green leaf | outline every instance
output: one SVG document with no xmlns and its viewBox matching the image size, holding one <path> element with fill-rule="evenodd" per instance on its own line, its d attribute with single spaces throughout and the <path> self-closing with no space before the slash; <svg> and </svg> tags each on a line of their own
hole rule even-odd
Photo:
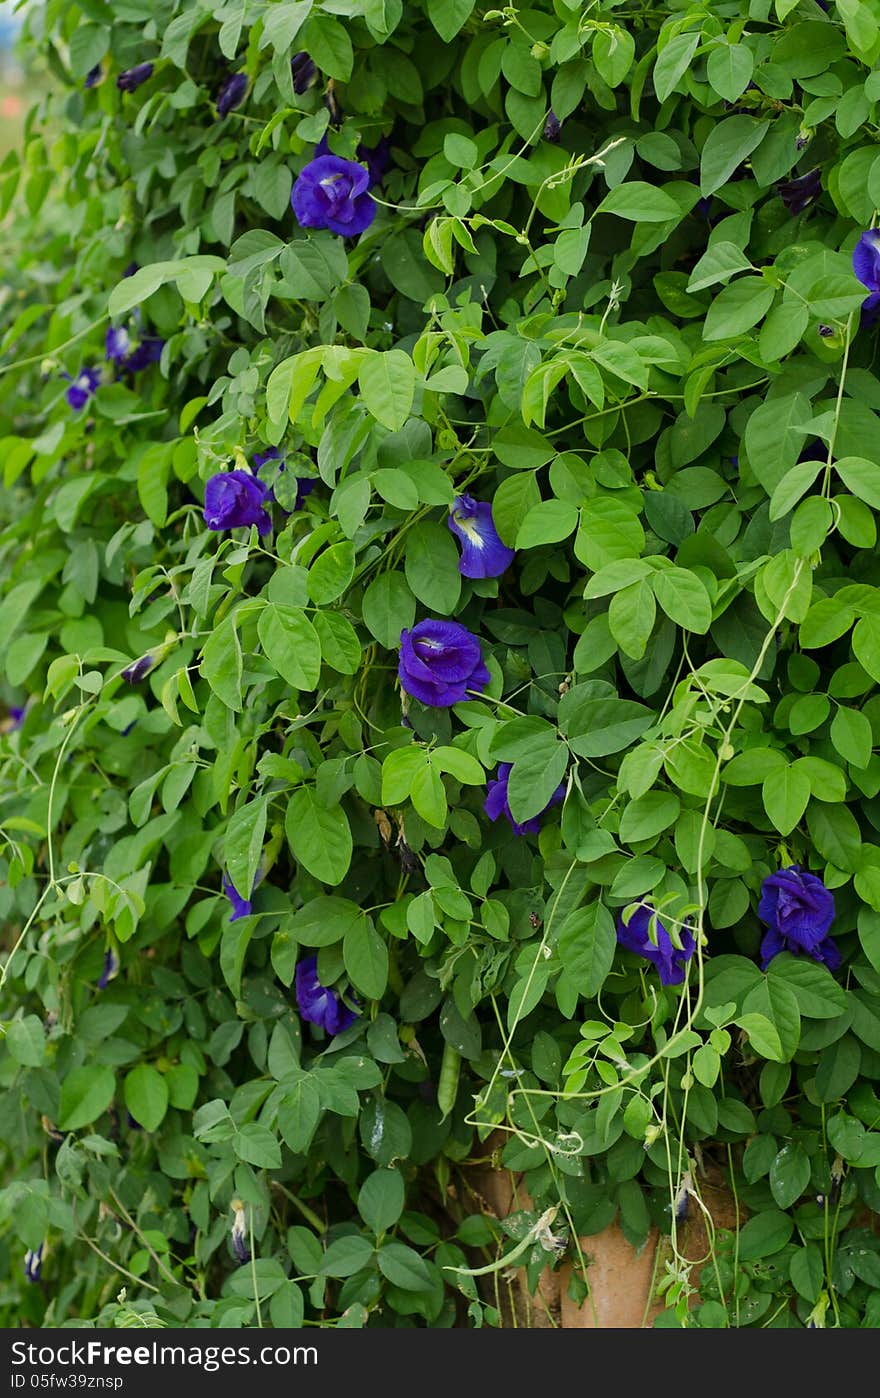
<svg viewBox="0 0 880 1398">
<path fill-rule="evenodd" d="M 840 705 L 832 722 L 830 730 L 831 741 L 838 753 L 847 761 L 857 768 L 862 769 L 867 767 L 871 759 L 873 748 L 873 738 L 871 724 L 866 714 L 859 710 Z"/>
<path fill-rule="evenodd" d="M 364 594 L 362 605 L 363 619 L 370 632 L 385 648 L 392 649 L 399 646 L 401 630 L 412 628 L 415 618 L 415 600 L 405 578 L 398 572 L 387 572 L 381 574 L 369 584 Z"/>
<path fill-rule="evenodd" d="M 560 542 L 568 537 L 578 525 L 579 514 L 576 506 L 561 500 L 551 499 L 535 504 L 527 513 L 520 524 L 516 536 L 515 549 L 527 549 L 546 544 Z M 514 482 L 524 479 L 513 477 Z"/>
<path fill-rule="evenodd" d="M 75 1131 L 93 1122 L 105 1112 L 112 1101 L 115 1089 L 115 1079 L 111 1068 L 98 1065 L 89 1065 L 73 1069 L 62 1082 L 58 1121 L 59 1128 L 66 1131 Z"/>
<path fill-rule="evenodd" d="M 387 946 L 375 929 L 370 919 L 363 915 L 350 925 L 345 934 L 343 945 L 343 955 L 345 968 L 355 988 L 370 999 L 380 999 L 387 985 L 389 961 Z"/>
<path fill-rule="evenodd" d="M 391 350 L 383 353 L 375 352 L 369 355 L 361 366 L 358 376 L 358 381 L 365 405 L 376 420 L 392 431 L 399 431 L 405 424 L 412 408 L 416 379 L 415 367 L 409 355 L 399 350 Z"/>
<path fill-rule="evenodd" d="M 664 222 L 668 220 L 679 220 L 682 216 L 682 210 L 678 203 L 661 187 L 638 181 L 631 181 L 617 186 L 608 193 L 596 209 L 596 214 L 607 213 L 635 222 Z"/>
<path fill-rule="evenodd" d="M 126 1076 L 124 1083 L 124 1097 L 126 1106 L 131 1115 L 146 1132 L 155 1131 L 164 1119 L 168 1106 L 168 1086 L 164 1077 L 153 1065 L 142 1063 L 131 1070 Z"/>
<path fill-rule="evenodd" d="M 810 782 L 806 774 L 795 765 L 774 769 L 763 779 L 762 794 L 764 807 L 775 828 L 783 835 L 789 835 L 803 816 L 811 796 Z"/>
<path fill-rule="evenodd" d="M 589 999 L 598 993 L 610 972 L 616 948 L 616 937 L 614 919 L 602 902 L 595 902 L 568 915 L 560 931 L 558 949 L 565 972 L 581 995 Z"/>
<path fill-rule="evenodd" d="M 544 811 L 556 789 L 563 781 L 568 763 L 568 755 L 566 747 L 552 739 L 536 741 L 529 751 L 516 758 L 513 764 L 508 783 L 508 802 L 513 820 L 523 823 Z"/>
<path fill-rule="evenodd" d="M 22 1018 L 13 1020 L 8 1026 L 5 1036 L 6 1047 L 13 1061 L 24 1067 L 41 1067 L 45 1059 L 46 1040 L 42 1022 L 37 1015 L 28 1015 Z"/>
<path fill-rule="evenodd" d="M 771 979 L 780 979 L 793 991 L 802 1014 L 811 1018 L 825 1019 L 838 1017 L 846 1008 L 846 995 L 827 968 L 802 956 L 794 956 L 787 952 L 773 957 L 767 972 Z"/>
<path fill-rule="evenodd" d="M 738 1242 L 738 1255 L 741 1262 L 752 1262 L 773 1255 L 781 1250 L 789 1240 L 794 1230 L 794 1220 L 787 1214 L 777 1210 L 765 1210 L 747 1221 L 740 1230 Z"/>
<path fill-rule="evenodd" d="M 707 75 L 710 85 L 724 100 L 733 103 L 747 88 L 754 70 L 754 57 L 751 49 L 742 44 L 732 44 L 722 43 L 710 53 L 707 64 Z"/>
<path fill-rule="evenodd" d="M 774 521 L 785 516 L 797 503 L 814 482 L 825 466 L 819 461 L 811 460 L 798 463 L 786 472 L 772 493 L 769 510 L 769 519 Z"/>
<path fill-rule="evenodd" d="M 611 633 L 621 650 L 633 660 L 641 660 L 645 653 L 654 625 L 656 614 L 656 606 L 654 595 L 648 582 L 642 579 L 622 589 L 613 596 L 608 611 L 608 622 Z"/>
<path fill-rule="evenodd" d="M 261 1123 L 251 1122 L 242 1126 L 236 1133 L 232 1140 L 233 1150 L 238 1158 L 258 1168 L 275 1169 L 280 1168 L 282 1160 L 280 1144 L 271 1130 Z"/>
<path fill-rule="evenodd" d="M 776 289 L 759 276 L 747 276 L 725 288 L 715 299 L 709 309 L 704 325 L 703 338 L 708 341 L 722 340 L 745 334 L 767 313 L 776 295 Z"/>
<path fill-rule="evenodd" d="M 858 457 L 848 456 L 834 462 L 834 469 L 849 491 L 875 509 L 880 509 L 880 464 Z"/>
<path fill-rule="evenodd" d="M 405 1195 L 403 1178 L 397 1169 L 379 1168 L 366 1178 L 360 1188 L 357 1200 L 357 1207 L 363 1221 L 376 1234 L 384 1233 L 396 1224 L 403 1210 Z"/>
<path fill-rule="evenodd" d="M 429 1291 L 433 1289 L 433 1275 L 428 1265 L 415 1250 L 404 1244 L 396 1242 L 387 1242 L 378 1251 L 378 1263 L 380 1271 L 391 1283 L 407 1292 Z"/>
<path fill-rule="evenodd" d="M 655 63 L 653 73 L 653 84 L 657 99 L 661 104 L 674 90 L 690 64 L 701 38 L 700 31 L 674 35 L 663 47 Z"/>
<path fill-rule="evenodd" d="M 734 115 L 713 126 L 704 144 L 701 155 L 700 193 L 704 197 L 711 195 L 725 184 L 736 169 L 756 148 L 762 141 L 770 126 L 769 120 L 760 120 L 744 115 Z"/>
<path fill-rule="evenodd" d="M 708 631 L 712 617 L 712 605 L 704 584 L 696 574 L 684 568 L 675 567 L 656 571 L 651 578 L 651 585 L 661 607 L 668 617 L 684 629 L 702 634 Z"/>
<path fill-rule="evenodd" d="M 243 704 L 241 687 L 243 668 L 241 647 L 236 628 L 236 619 L 233 615 L 226 618 L 212 633 L 203 647 L 200 671 L 214 692 L 228 708 L 240 712 Z"/>
<path fill-rule="evenodd" d="M 321 658 L 320 642 L 314 627 L 301 610 L 269 603 L 260 612 L 257 629 L 263 653 L 278 673 L 297 690 L 312 690 L 316 688 L 320 674 Z"/>
<path fill-rule="evenodd" d="M 809 1183 L 811 1170 L 809 1157 L 800 1143 L 788 1143 L 778 1152 L 770 1168 L 769 1179 L 771 1192 L 776 1203 L 780 1209 L 788 1209 L 803 1195 Z"/>
<path fill-rule="evenodd" d="M 764 976 L 747 994 L 743 1002 L 743 1015 L 756 1015 L 765 1017 L 775 1029 L 779 1037 L 784 1061 L 788 1061 L 796 1051 L 800 1036 L 800 1014 L 797 998 L 791 988 L 779 977 Z M 776 1057 L 768 1053 L 767 1057 Z"/>
<path fill-rule="evenodd" d="M 352 850 L 352 838 L 348 820 L 343 809 L 338 805 L 329 810 L 319 803 L 312 787 L 302 787 L 293 792 L 288 803 L 285 819 L 285 830 L 292 853 L 308 872 L 324 883 L 335 886 L 342 882 L 350 865 Z"/>
<path fill-rule="evenodd" d="M 450 615 L 457 605 L 461 590 L 461 578 L 458 551 L 451 533 L 448 529 L 433 521 L 423 521 L 412 529 L 407 536 L 405 564 L 406 581 L 410 590 L 425 606 L 442 615 Z"/>
<path fill-rule="evenodd" d="M 253 889 L 257 870 L 261 857 L 266 826 L 268 798 L 264 796 L 248 802 L 234 811 L 227 826 L 224 848 L 226 870 L 233 885 L 243 898 L 248 899 Z"/>
<path fill-rule="evenodd" d="M 711 244 L 692 270 L 686 289 L 693 294 L 720 281 L 725 281 L 738 272 L 753 270 L 750 261 L 736 245 L 726 240 Z"/>
<path fill-rule="evenodd" d="M 309 596 L 313 602 L 320 606 L 336 601 L 348 588 L 353 578 L 355 567 L 355 546 L 347 540 L 332 545 L 321 552 L 309 568 L 307 584 Z"/>
<path fill-rule="evenodd" d="M 351 1276 L 367 1267 L 374 1258 L 373 1244 L 363 1236 L 355 1235 L 337 1239 L 328 1247 L 318 1271 L 320 1275 L 342 1278 Z"/>
</svg>

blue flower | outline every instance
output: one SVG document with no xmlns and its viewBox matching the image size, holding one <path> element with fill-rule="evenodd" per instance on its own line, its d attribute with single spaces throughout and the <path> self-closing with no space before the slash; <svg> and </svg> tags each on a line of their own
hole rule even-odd
<svg viewBox="0 0 880 1398">
<path fill-rule="evenodd" d="M 463 576 L 473 579 L 482 579 L 500 576 L 514 559 L 514 551 L 501 541 L 494 523 L 491 504 L 477 501 L 466 494 L 455 498 L 448 520 L 448 527 L 463 545 L 458 569 Z"/>
<path fill-rule="evenodd" d="M 100 369 L 95 368 L 85 368 L 74 378 L 66 374 L 62 376 L 70 381 L 70 387 L 66 390 L 65 397 L 70 407 L 75 411 L 80 411 L 94 394 L 101 381 Z"/>
<path fill-rule="evenodd" d="M 821 170 L 817 168 L 802 175 L 777 183 L 777 190 L 788 212 L 793 215 L 799 214 L 822 194 Z"/>
<path fill-rule="evenodd" d="M 141 683 L 160 663 L 161 655 L 153 652 L 147 652 L 120 672 L 122 679 L 131 684 Z"/>
<path fill-rule="evenodd" d="M 251 1254 L 247 1241 L 246 1212 L 241 1200 L 232 1200 L 234 1215 L 230 1236 L 232 1248 L 237 1261 L 242 1265 L 251 1261 Z"/>
<path fill-rule="evenodd" d="M 299 51 L 291 58 L 291 70 L 294 92 L 298 95 L 303 95 L 314 82 L 317 76 L 317 70 L 314 62 L 306 51 Z"/>
<path fill-rule="evenodd" d="M 119 961 L 112 949 L 107 949 L 105 953 L 102 972 L 100 977 L 96 985 L 96 989 L 101 990 L 105 989 L 111 980 L 118 974 L 120 967 Z"/>
<path fill-rule="evenodd" d="M 216 99 L 218 117 L 222 118 L 241 104 L 247 90 L 248 83 L 247 74 L 240 72 L 229 77 L 221 86 Z"/>
<path fill-rule="evenodd" d="M 388 137 L 382 136 L 375 147 L 368 147 L 362 143 L 357 146 L 356 153 L 358 160 L 367 166 L 369 177 L 369 189 L 380 184 L 391 162 L 391 149 Z"/>
<path fill-rule="evenodd" d="M 840 965 L 841 957 L 837 946 L 828 933 L 835 916 L 834 897 L 819 877 L 801 869 L 799 865 L 792 865 L 764 878 L 757 916 L 769 927 L 761 945 L 761 965 L 765 970 L 772 959 L 782 951 L 788 951 L 796 955 L 806 955 L 834 970 Z"/>
<path fill-rule="evenodd" d="M 217 531 L 247 526 L 256 525 L 261 536 L 270 532 L 273 523 L 267 508 L 272 499 L 272 492 L 260 479 L 244 469 L 236 469 L 229 472 L 220 472 L 211 477 L 205 486 L 204 519 L 208 528 Z"/>
<path fill-rule="evenodd" d="M 491 678 L 482 658 L 480 643 L 466 628 L 457 622 L 428 619 L 402 631 L 398 672 L 403 690 L 427 706 L 442 708 L 466 701 L 474 691 L 481 692 Z"/>
<path fill-rule="evenodd" d="M 7 705 L 7 717 L 0 724 L 0 733 L 10 733 L 20 729 L 23 725 L 27 711 L 27 706 Z"/>
<path fill-rule="evenodd" d="M 224 873 L 222 883 L 223 891 L 229 900 L 232 908 L 232 912 L 228 920 L 231 923 L 241 918 L 250 916 L 252 912 L 252 905 L 251 901 L 240 896 L 228 876 Z"/>
<path fill-rule="evenodd" d="M 163 338 L 152 336 L 145 336 L 139 343 L 128 355 L 123 366 L 128 373 L 136 373 L 160 361 L 165 343 Z"/>
<path fill-rule="evenodd" d="M 544 139 L 551 143 L 555 144 L 559 142 L 561 134 L 561 122 L 551 108 L 546 119 L 543 131 L 543 135 Z"/>
<path fill-rule="evenodd" d="M 376 205 L 369 192 L 370 175 L 363 165 L 332 155 L 322 155 L 307 164 L 296 179 L 291 195 L 291 205 L 298 222 L 303 227 L 325 229 L 343 236 L 356 236 L 369 227 L 375 217 Z"/>
<path fill-rule="evenodd" d="M 154 70 L 153 62 L 145 62 L 122 72 L 117 76 L 116 85 L 121 91 L 133 92 L 151 77 Z"/>
<path fill-rule="evenodd" d="M 89 89 L 94 88 L 103 80 L 104 74 L 102 66 L 100 63 L 89 70 L 84 81 L 84 88 Z"/>
<path fill-rule="evenodd" d="M 131 338 L 126 328 L 109 326 L 106 332 L 105 339 L 106 358 L 111 361 L 120 362 L 124 360 L 128 354 L 131 347 Z"/>
<path fill-rule="evenodd" d="M 27 1282 L 36 1284 L 40 1281 L 43 1255 L 45 1243 L 41 1243 L 36 1250 L 28 1250 L 24 1259 L 24 1271 Z"/>
<path fill-rule="evenodd" d="M 669 933 L 650 904 L 643 903 L 638 905 L 627 922 L 621 912 L 617 925 L 617 941 L 621 946 L 649 960 L 658 970 L 661 983 L 665 986 L 680 984 L 684 979 L 684 967 L 695 951 L 695 941 L 692 932 L 686 926 L 681 932 L 682 949 L 674 947 Z M 656 943 L 650 939 L 650 926 L 652 918 L 656 918 Z"/>
<path fill-rule="evenodd" d="M 517 835 L 538 834 L 540 830 L 540 818 L 548 810 L 563 801 L 566 793 L 566 782 L 560 783 L 541 812 L 521 823 L 516 821 L 511 814 L 508 799 L 508 787 L 512 764 L 503 762 L 498 767 L 495 777 L 488 784 L 487 796 L 484 805 L 485 812 L 494 823 L 502 814 Z"/>
<path fill-rule="evenodd" d="M 863 232 L 854 248 L 852 261 L 854 274 L 871 293 L 862 303 L 861 312 L 861 324 L 865 327 L 873 326 L 880 317 L 880 230 L 873 229 Z"/>
<path fill-rule="evenodd" d="M 334 1036 L 349 1028 L 358 1017 L 357 1012 L 346 1006 L 336 992 L 322 985 L 317 976 L 317 956 L 310 955 L 298 963 L 295 978 L 295 991 L 298 1008 L 303 1019 L 325 1030 L 329 1035 Z"/>
</svg>

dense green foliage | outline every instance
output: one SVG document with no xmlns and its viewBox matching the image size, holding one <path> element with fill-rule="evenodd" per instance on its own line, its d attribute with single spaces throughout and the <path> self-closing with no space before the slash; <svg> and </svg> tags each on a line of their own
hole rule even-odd
<svg viewBox="0 0 880 1398">
<path fill-rule="evenodd" d="M 29 54 L 48 68 L 49 94 L 29 120 L 25 151 L 0 165 L 6 276 L 0 388 L 2 697 L 28 713 L 0 739 L 0 916 L 5 927 L 0 1075 L 0 1312 L 7 1324 L 125 1323 L 127 1306 L 168 1324 L 499 1324 L 498 1308 L 465 1271 L 513 1254 L 532 1280 L 565 1249 L 579 1296 L 589 1238 L 616 1218 L 635 1244 L 656 1224 L 667 1235 L 662 1324 L 793 1326 L 880 1324 L 880 956 L 880 609 L 880 382 L 851 252 L 879 206 L 880 0 L 710 0 L 699 6 L 557 0 L 495 10 L 461 0 L 52 0 L 29 17 Z M 374 223 L 356 240 L 297 225 L 291 186 L 326 134 L 338 156 L 391 140 Z M 492 678 L 482 696 L 446 709 L 402 699 L 396 678 L 400 631 L 428 617 L 455 618 L 478 638 Z M 796 862 L 833 889 L 840 970 L 785 952 L 760 970 L 762 880 Z M 276 444 L 274 534 L 204 528 L 204 482 Z M 652 963 L 616 946 L 616 917 L 642 898 L 699 941 L 683 986 L 662 986 Z M 719 1233 L 694 1306 L 676 1213 L 723 1173 L 743 1210 L 738 1234 Z M 517 557 L 501 578 L 463 579 L 447 513 L 461 492 L 492 503 L 496 528 Z M 536 1208 L 505 1223 L 470 1215 L 466 1162 L 491 1152 L 523 1179 Z M 332 1039 L 299 1017 L 296 961 L 312 953 L 322 983 L 357 999 L 358 1020 Z M 108 324 L 165 339 L 161 361 L 129 374 L 103 360 Z M 527 822 L 566 784 L 535 837 L 485 817 L 486 783 L 506 761 L 512 817 Z M 78 411 L 63 377 L 103 363 L 103 382 Z M 221 84 L 241 70 L 250 87 L 239 107 L 218 117 Z M 253 902 L 253 914 L 231 923 L 222 872 Z M 316 66 L 315 82 L 295 92 L 290 59 L 305 50 Z M 117 73 L 151 60 L 155 72 L 132 92 L 117 88 Z M 816 169 L 822 180 L 804 202 L 779 183 Z M 41 1281 L 26 1281 L 20 1259 L 45 1241 Z M 254 1260 L 239 1266 L 229 1231 L 239 1217 Z M 120 673 L 145 654 L 158 663 L 136 684 Z M 298 509 L 295 476 L 315 481 Z M 99 989 L 108 951 L 120 972 Z"/>
</svg>

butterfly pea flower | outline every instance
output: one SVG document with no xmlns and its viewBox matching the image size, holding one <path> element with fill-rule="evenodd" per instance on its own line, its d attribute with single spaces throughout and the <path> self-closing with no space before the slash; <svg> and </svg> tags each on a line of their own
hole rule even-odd
<svg viewBox="0 0 880 1398">
<path fill-rule="evenodd" d="M 123 362 L 123 366 L 128 373 L 136 373 L 160 361 L 166 340 L 159 337 L 147 336 L 142 338 L 138 344 L 127 356 Z"/>
<path fill-rule="evenodd" d="M 512 764 L 503 762 L 498 767 L 495 777 L 489 781 L 484 806 L 485 812 L 493 822 L 497 821 L 502 815 L 506 818 L 516 835 L 539 834 L 541 816 L 553 807 L 563 801 L 566 793 L 566 783 L 562 782 L 553 793 L 547 803 L 539 813 L 523 822 L 516 822 L 510 810 L 508 796 L 508 787 Z"/>
<path fill-rule="evenodd" d="M 402 631 L 398 672 L 402 688 L 408 694 L 429 707 L 448 707 L 466 701 L 474 691 L 481 693 L 490 680 L 489 672 L 484 663 L 478 639 L 458 622 L 428 619 Z"/>
<path fill-rule="evenodd" d="M 26 1280 L 34 1285 L 40 1281 L 44 1246 L 41 1242 L 37 1249 L 27 1251 L 24 1260 L 24 1271 Z"/>
<path fill-rule="evenodd" d="M 862 301 L 861 314 L 861 324 L 865 327 L 873 326 L 880 317 L 880 230 L 873 229 L 863 232 L 855 246 L 852 261 L 854 274 L 871 293 Z"/>
<path fill-rule="evenodd" d="M 231 923 L 241 918 L 250 916 L 252 911 L 252 904 L 250 900 L 242 897 L 237 891 L 228 875 L 224 874 L 222 882 L 223 891 L 231 904 L 232 912 L 228 920 Z"/>
<path fill-rule="evenodd" d="M 120 672 L 121 678 L 130 684 L 136 684 L 141 682 L 159 665 L 163 654 L 150 651 L 144 654 Z"/>
<path fill-rule="evenodd" d="M 804 211 L 809 205 L 819 198 L 822 192 L 821 171 L 817 168 L 800 176 L 778 182 L 776 188 L 788 212 L 793 215 L 797 215 Z"/>
<path fill-rule="evenodd" d="M 228 472 L 219 472 L 208 480 L 205 491 L 204 520 L 209 529 L 217 531 L 247 526 L 256 525 L 261 536 L 271 531 L 272 523 L 267 507 L 272 499 L 272 491 L 258 478 L 245 469 L 235 469 Z"/>
<path fill-rule="evenodd" d="M 251 1261 L 251 1253 L 247 1241 L 247 1233 L 246 1210 L 244 1204 L 235 1198 L 232 1202 L 233 1216 L 233 1221 L 230 1233 L 230 1238 L 232 1249 L 237 1261 L 242 1265 Z"/>
<path fill-rule="evenodd" d="M 561 134 L 562 125 L 559 119 L 551 108 L 546 119 L 543 131 L 543 136 L 545 140 L 554 144 L 559 142 Z"/>
<path fill-rule="evenodd" d="M 6 717 L 0 723 L 0 733 L 11 733 L 16 731 L 22 727 L 25 719 L 27 710 L 26 706 L 8 705 Z"/>
<path fill-rule="evenodd" d="M 85 368 L 74 379 L 67 375 L 62 375 L 71 383 L 65 394 L 68 405 L 75 411 L 81 411 L 95 392 L 101 381 L 100 369 L 95 368 Z"/>
<path fill-rule="evenodd" d="M 298 95 L 304 94 L 317 78 L 317 71 L 315 63 L 306 51 L 300 51 L 291 58 L 291 70 L 294 92 Z"/>
<path fill-rule="evenodd" d="M 356 236 L 367 229 L 375 218 L 376 204 L 369 193 L 370 173 L 366 168 L 356 162 L 329 154 L 318 156 L 306 165 L 295 180 L 291 195 L 291 207 L 301 227 L 325 229 L 343 236 Z"/>
<path fill-rule="evenodd" d="M 280 473 L 286 469 L 286 461 L 281 451 L 276 447 L 269 447 L 262 453 L 255 453 L 253 457 L 253 464 L 258 470 L 271 461 L 277 461 L 281 463 L 279 467 Z M 297 512 L 302 506 L 305 499 L 315 488 L 316 482 L 313 478 L 297 477 L 297 489 L 293 509 Z"/>
<path fill-rule="evenodd" d="M 123 362 L 131 349 L 131 338 L 128 331 L 125 327 L 117 327 L 109 326 L 106 332 L 105 341 L 106 359 L 115 362 Z"/>
<path fill-rule="evenodd" d="M 328 1035 L 334 1036 L 349 1028 L 358 1017 L 357 1012 L 345 1005 L 341 998 L 335 991 L 322 985 L 317 976 L 317 956 L 311 955 L 300 961 L 296 969 L 295 982 L 296 1001 L 302 1018 L 326 1031 Z"/>
<path fill-rule="evenodd" d="M 104 74 L 102 66 L 100 63 L 89 70 L 84 81 L 84 88 L 91 89 L 98 85 L 103 80 Z"/>
<path fill-rule="evenodd" d="M 773 957 L 784 951 L 807 956 L 822 963 L 832 971 L 840 967 L 841 957 L 835 942 L 828 934 L 835 915 L 834 897 L 819 877 L 794 864 L 770 875 L 763 880 L 757 916 L 769 927 L 760 948 L 762 970 L 766 970 Z"/>
<path fill-rule="evenodd" d="M 501 541 L 494 523 L 491 504 L 479 501 L 466 494 L 455 498 L 448 520 L 448 526 L 461 543 L 462 547 L 459 570 L 463 576 L 473 579 L 482 579 L 500 576 L 514 559 L 514 551 Z"/>
<path fill-rule="evenodd" d="M 116 84 L 120 91 L 133 92 L 151 77 L 154 70 L 153 62 L 144 62 L 120 73 L 117 77 Z"/>
<path fill-rule="evenodd" d="M 643 903 L 638 905 L 627 921 L 621 912 L 617 924 L 617 940 L 618 944 L 650 961 L 658 970 L 661 984 L 665 986 L 680 984 L 684 979 L 684 968 L 695 951 L 695 940 L 691 931 L 687 926 L 681 930 L 681 949 L 674 945 L 669 933 L 650 904 Z M 650 937 L 650 927 L 652 918 L 656 919 L 656 944 Z"/>
<path fill-rule="evenodd" d="M 240 72 L 231 76 L 222 84 L 218 93 L 216 103 L 218 117 L 223 118 L 232 110 L 240 105 L 245 95 L 248 84 L 248 79 L 246 73 Z"/>
<path fill-rule="evenodd" d="M 105 989 L 111 980 L 118 974 L 120 967 L 119 960 L 112 949 L 107 949 L 104 956 L 103 967 L 101 975 L 96 985 L 97 990 L 101 990 Z"/>
</svg>

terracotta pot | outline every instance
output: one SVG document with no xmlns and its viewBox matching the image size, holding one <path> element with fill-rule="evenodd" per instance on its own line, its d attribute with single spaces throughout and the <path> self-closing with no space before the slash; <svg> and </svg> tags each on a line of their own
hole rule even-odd
<svg viewBox="0 0 880 1398">
<path fill-rule="evenodd" d="M 534 1296 L 529 1293 L 523 1270 L 516 1268 L 481 1279 L 484 1300 L 499 1307 L 505 1326 L 523 1328 L 647 1328 L 664 1305 L 653 1299 L 653 1288 L 663 1275 L 663 1250 L 668 1248 L 668 1239 L 653 1227 L 640 1250 L 629 1243 L 616 1222 L 598 1234 L 580 1237 L 580 1245 L 587 1262 L 588 1297 L 581 1306 L 567 1295 L 572 1269 L 570 1262 L 543 1272 Z M 467 1172 L 467 1182 L 475 1207 L 500 1219 L 517 1210 L 535 1208 L 529 1194 L 510 1172 L 480 1164 Z M 687 1222 L 679 1228 L 678 1251 L 694 1265 L 689 1279 L 695 1287 L 711 1253 L 710 1228 L 700 1207 L 692 1199 Z M 715 1228 L 734 1229 L 745 1219 L 719 1171 L 711 1170 L 699 1179 L 699 1193 Z M 500 1137 L 484 1143 L 488 1152 L 504 1142 Z"/>
</svg>

